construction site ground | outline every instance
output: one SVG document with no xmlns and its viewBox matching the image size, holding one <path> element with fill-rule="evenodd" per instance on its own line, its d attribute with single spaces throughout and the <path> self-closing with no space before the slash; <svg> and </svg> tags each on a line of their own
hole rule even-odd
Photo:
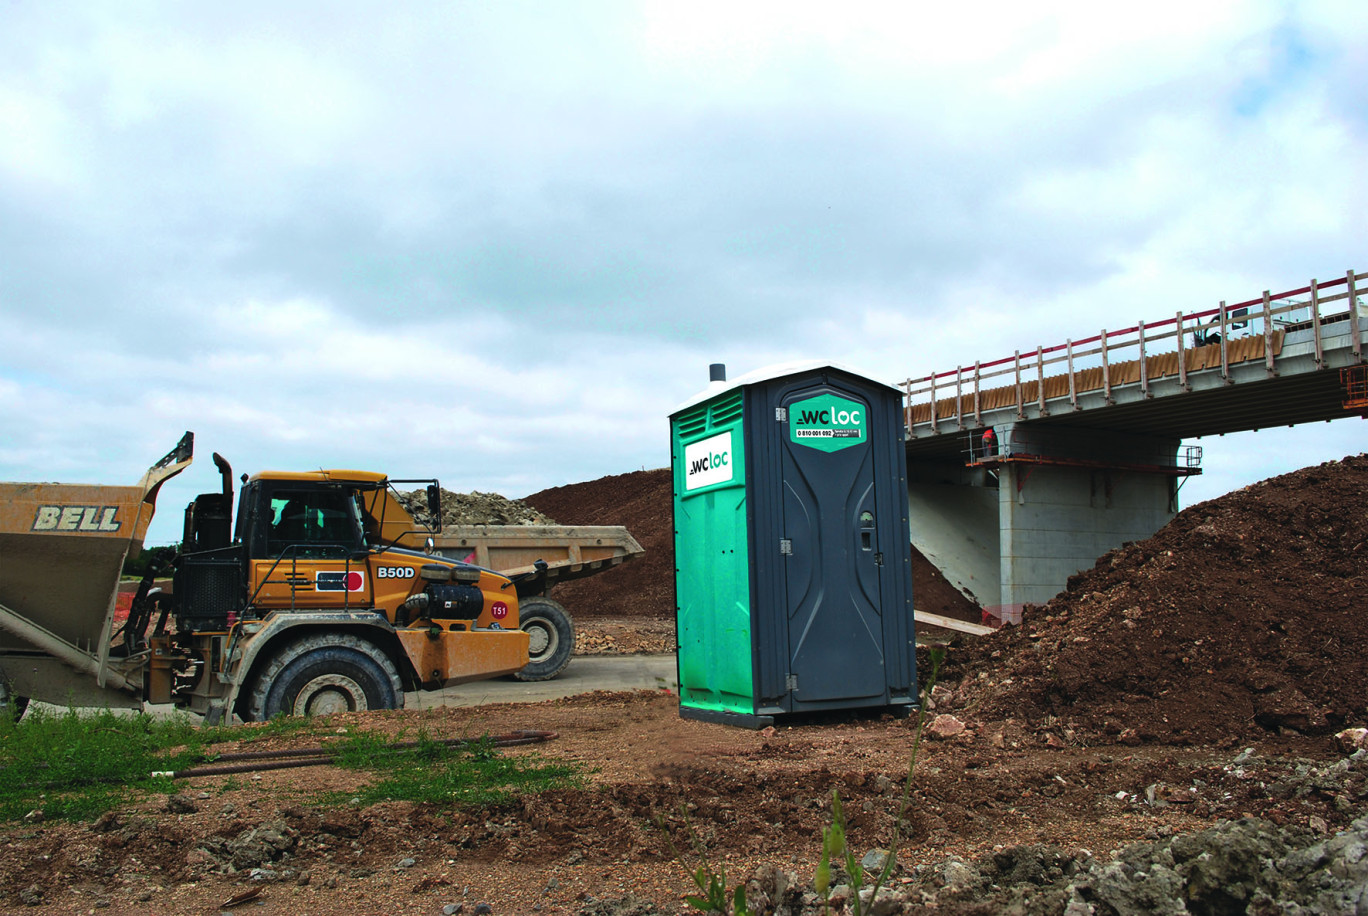
<svg viewBox="0 0 1368 916">
<path fill-rule="evenodd" d="M 949 643 L 910 788 L 890 896 L 875 902 L 874 912 L 997 913 L 1287 912 L 1353 912 L 1368 902 L 1368 754 L 1347 743 L 1368 720 L 1368 623 L 1361 612 L 1368 552 L 1368 458 L 1357 456 L 1276 478 L 1186 510 L 1154 538 L 1109 553 L 1047 606 L 1027 609 L 1022 627 Z M 146 797 L 92 824 L 32 823 L 5 826 L 0 834 L 0 904 L 15 912 L 112 913 L 681 913 L 692 887 L 692 837 L 732 886 L 752 878 L 750 899 L 765 912 L 820 913 L 811 883 L 837 789 L 857 856 L 892 843 L 918 722 L 878 712 L 833 714 L 755 731 L 681 719 L 673 692 L 661 688 L 518 703 L 348 715 L 328 727 L 457 738 L 532 729 L 556 732 L 553 742 L 506 751 L 573 761 L 585 783 L 481 810 L 402 803 L 319 805 L 322 791 L 353 791 L 366 776 L 329 767 L 186 780 L 175 797 Z M 651 470 L 535 494 L 525 501 L 561 524 L 624 523 L 647 549 L 645 558 L 556 591 L 575 616 L 586 653 L 656 652 L 671 646 L 669 472 Z M 923 678 L 931 671 L 930 649 L 918 650 Z"/>
</svg>

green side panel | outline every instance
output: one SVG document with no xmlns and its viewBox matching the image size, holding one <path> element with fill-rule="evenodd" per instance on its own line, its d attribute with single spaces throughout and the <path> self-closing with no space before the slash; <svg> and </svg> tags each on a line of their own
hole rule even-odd
<svg viewBox="0 0 1368 916">
<path fill-rule="evenodd" d="M 736 391 L 677 415 L 672 422 L 678 650 L 681 706 L 749 714 L 755 711 L 745 466 L 742 420 L 743 392 Z"/>
</svg>

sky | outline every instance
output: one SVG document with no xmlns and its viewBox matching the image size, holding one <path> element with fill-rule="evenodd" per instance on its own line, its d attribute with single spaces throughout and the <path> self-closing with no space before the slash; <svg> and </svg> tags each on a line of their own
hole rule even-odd
<svg viewBox="0 0 1368 916">
<path fill-rule="evenodd" d="M 731 376 L 791 359 L 833 360 L 890 383 L 1161 318 L 1368 268 L 1368 4 L 1259 2 L 961 4 L 708 2 L 193 3 L 0 1 L 0 479 L 131 484 L 187 430 L 196 432 L 197 464 L 164 488 L 148 544 L 177 541 L 184 503 L 219 484 L 209 453 L 218 451 L 239 471 L 356 467 L 509 495 L 669 464 L 669 412 L 706 385 L 709 363 L 725 362 Z M 1368 426 L 1352 420 L 1203 440 L 1206 473 L 1184 486 L 1191 503 L 1284 471 L 1362 451 Z"/>
</svg>

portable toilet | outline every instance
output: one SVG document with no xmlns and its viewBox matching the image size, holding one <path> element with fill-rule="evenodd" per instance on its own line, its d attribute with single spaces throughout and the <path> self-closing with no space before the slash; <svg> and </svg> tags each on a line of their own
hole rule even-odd
<svg viewBox="0 0 1368 916">
<path fill-rule="evenodd" d="M 793 363 L 762 369 L 727 383 L 723 367 L 715 365 L 711 385 L 671 413 L 679 693 L 681 716 L 753 727 L 770 724 L 776 715 L 822 710 L 888 706 L 910 709 L 916 698 L 915 647 L 902 396 L 900 390 L 829 363 Z"/>
</svg>

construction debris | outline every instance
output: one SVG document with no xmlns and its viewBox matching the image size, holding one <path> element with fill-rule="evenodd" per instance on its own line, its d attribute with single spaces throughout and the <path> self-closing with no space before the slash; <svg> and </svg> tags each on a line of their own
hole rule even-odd
<svg viewBox="0 0 1368 916">
<path fill-rule="evenodd" d="M 464 525 L 558 525 L 556 521 L 521 501 L 508 498 L 496 493 L 481 492 L 459 493 L 443 489 L 441 493 L 442 511 L 441 527 Z M 420 525 L 434 527 L 427 506 L 425 490 L 398 492 L 398 500 Z"/>
</svg>

